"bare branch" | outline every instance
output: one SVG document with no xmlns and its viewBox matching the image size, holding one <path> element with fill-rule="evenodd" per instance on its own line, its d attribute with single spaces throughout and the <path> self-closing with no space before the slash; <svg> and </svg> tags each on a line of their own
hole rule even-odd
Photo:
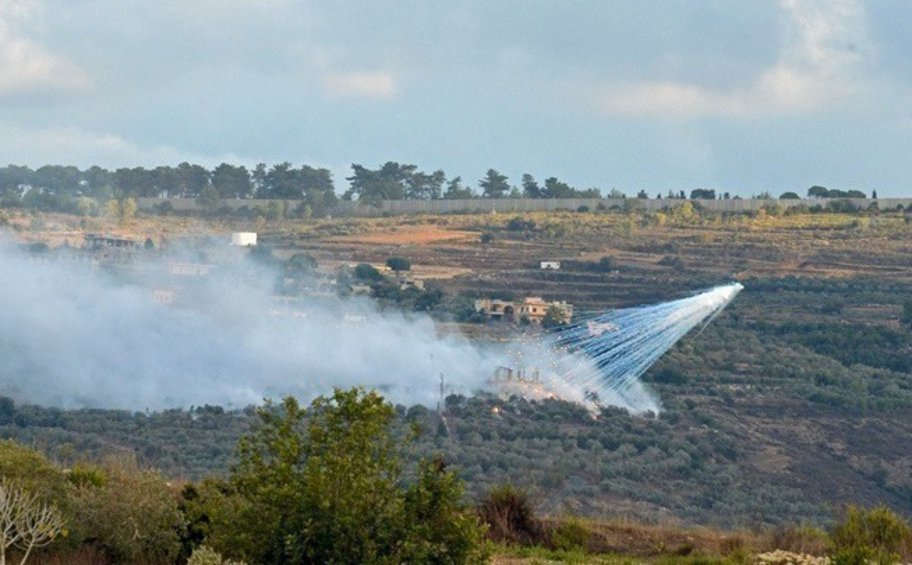
<svg viewBox="0 0 912 565">
<path fill-rule="evenodd" d="M 33 549 L 45 546 L 52 542 L 63 533 L 65 524 L 62 515 L 54 506 L 43 502 L 38 496 L 25 490 L 5 479 L 0 479 L 0 565 L 6 565 L 6 550 L 13 546 L 26 551 L 19 565 L 25 563 Z"/>
</svg>

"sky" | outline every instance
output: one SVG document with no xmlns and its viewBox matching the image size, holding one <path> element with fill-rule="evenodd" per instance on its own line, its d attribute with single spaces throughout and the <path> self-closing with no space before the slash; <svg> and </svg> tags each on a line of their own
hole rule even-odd
<svg viewBox="0 0 912 565">
<path fill-rule="evenodd" d="M 806 189 L 815 184 L 842 189 L 877 190 L 880 196 L 912 196 L 912 3 L 907 0 L 588 0 L 376 0 L 368 1 L 217 0 L 0 0 L 0 162 L 39 166 L 50 163 L 105 167 L 175 165 L 183 160 L 205 165 L 289 162 L 330 168 L 341 192 L 352 162 L 374 167 L 391 160 L 460 176 L 472 185 L 492 166 L 517 183 L 524 172 L 542 179 L 553 175 L 576 187 L 655 192 L 706 187 L 741 195 Z"/>
</svg>

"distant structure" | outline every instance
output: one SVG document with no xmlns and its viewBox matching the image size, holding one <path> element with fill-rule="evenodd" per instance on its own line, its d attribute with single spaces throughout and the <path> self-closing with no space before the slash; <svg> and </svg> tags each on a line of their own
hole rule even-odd
<svg viewBox="0 0 912 565">
<path fill-rule="evenodd" d="M 237 246 L 248 247 L 257 245 L 257 232 L 235 232 L 231 234 L 231 245 Z"/>
<path fill-rule="evenodd" d="M 562 314 L 561 323 L 569 323 L 573 315 L 573 305 L 563 301 L 546 302 L 540 297 L 527 297 L 519 301 L 510 301 L 495 299 L 480 299 L 475 301 L 475 310 L 480 313 L 492 319 L 498 320 L 515 321 L 525 318 L 532 323 L 541 323 L 551 308 L 556 306 Z"/>
<path fill-rule="evenodd" d="M 500 396 L 505 399 L 515 395 L 530 399 L 542 400 L 548 398 L 557 398 L 558 396 L 546 386 L 541 377 L 540 371 L 536 368 L 519 367 L 515 368 L 500 366 L 496 370 L 488 382 L 495 388 L 499 390 Z"/>
<path fill-rule="evenodd" d="M 519 382 L 537 384 L 541 383 L 541 378 L 539 368 L 530 368 L 520 367 L 516 369 L 502 365 L 496 368 L 491 383 Z"/>
<path fill-rule="evenodd" d="M 424 290 L 425 286 L 424 281 L 419 279 L 416 279 L 412 277 L 401 277 L 399 280 L 399 286 L 400 290 L 404 291 L 409 289 L 414 288 L 418 290 Z"/>
<path fill-rule="evenodd" d="M 561 267 L 561 261 L 540 261 L 540 270 L 559 270 Z"/>
<path fill-rule="evenodd" d="M 214 266 L 209 264 L 182 262 L 170 262 L 168 265 L 168 273 L 173 276 L 192 277 L 200 277 L 208 275 Z"/>
<path fill-rule="evenodd" d="M 137 242 L 130 239 L 94 234 L 85 234 L 82 250 L 90 255 L 93 260 L 111 263 L 121 263 L 130 261 L 138 251 L 142 251 L 142 246 Z"/>
</svg>

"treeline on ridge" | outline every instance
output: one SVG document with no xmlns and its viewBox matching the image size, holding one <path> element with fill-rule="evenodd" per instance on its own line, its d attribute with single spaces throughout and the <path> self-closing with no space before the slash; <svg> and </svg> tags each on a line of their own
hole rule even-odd
<svg viewBox="0 0 912 565">
<path fill-rule="evenodd" d="M 131 197 L 176 198 L 191 198 L 214 205 L 225 199 L 260 199 L 299 200 L 316 214 L 332 207 L 339 198 L 331 172 L 327 169 L 305 165 L 297 167 L 288 161 L 271 165 L 260 163 L 253 168 L 223 163 L 212 169 L 186 162 L 173 166 L 119 168 L 113 171 L 95 165 L 83 170 L 75 166 L 47 165 L 35 169 L 11 164 L 0 168 L 0 207 L 22 207 L 47 211 L 77 211 L 80 198 L 100 202 Z M 375 169 L 354 163 L 341 199 L 377 205 L 384 200 L 420 200 L 488 198 L 600 198 L 604 195 L 598 187 L 578 189 L 552 175 L 540 184 L 532 174 L 523 174 L 518 185 L 512 184 L 507 176 L 492 168 L 474 186 L 458 176 L 448 177 L 443 170 L 424 172 L 415 165 L 389 161 Z M 683 190 L 656 194 L 655 199 L 737 199 L 741 197 L 705 188 L 695 188 L 688 194 Z M 866 198 L 867 194 L 858 190 L 836 190 L 813 185 L 806 194 L 812 198 Z M 626 198 L 625 193 L 613 188 L 606 196 L 610 198 Z M 779 199 L 800 199 L 796 192 L 784 192 Z M 635 194 L 637 199 L 650 198 L 644 189 Z M 754 198 L 773 199 L 771 194 L 764 192 Z M 874 190 L 871 198 L 878 198 Z"/>
</svg>

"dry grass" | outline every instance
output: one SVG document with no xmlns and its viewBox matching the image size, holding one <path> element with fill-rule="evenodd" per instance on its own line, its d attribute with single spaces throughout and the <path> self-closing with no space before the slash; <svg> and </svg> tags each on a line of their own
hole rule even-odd
<svg viewBox="0 0 912 565">
<path fill-rule="evenodd" d="M 476 240 L 478 236 L 477 232 L 444 229 L 437 226 L 405 226 L 401 228 L 389 231 L 385 230 L 330 238 L 330 241 L 379 245 L 427 245 L 431 243 Z"/>
</svg>

